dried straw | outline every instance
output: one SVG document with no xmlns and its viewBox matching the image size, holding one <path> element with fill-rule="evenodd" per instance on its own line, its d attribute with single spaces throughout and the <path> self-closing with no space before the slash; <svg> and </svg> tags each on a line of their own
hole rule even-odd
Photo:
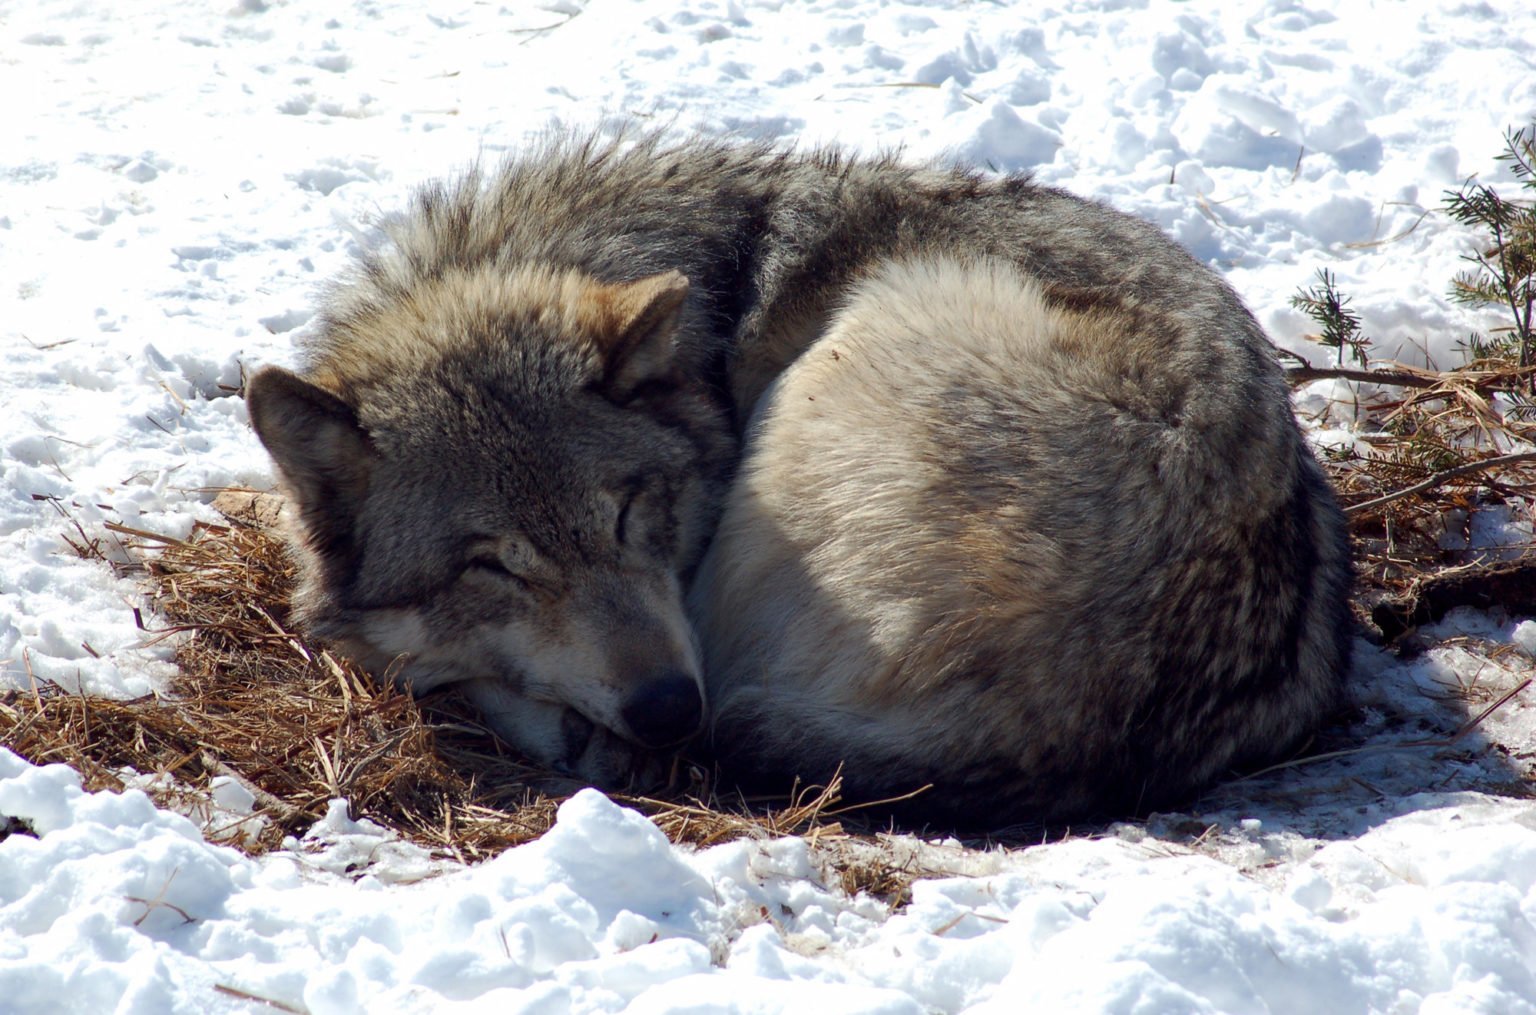
<svg viewBox="0 0 1536 1015">
<path fill-rule="evenodd" d="M 367 817 L 441 856 L 470 862 L 538 837 L 551 827 L 558 804 L 580 785 L 510 753 L 455 694 L 441 693 L 416 700 L 288 627 L 288 597 L 295 580 L 293 564 L 272 528 L 274 499 L 247 491 L 229 491 L 215 503 L 230 516 L 228 525 L 199 524 L 185 540 L 111 523 L 118 570 L 143 577 L 156 619 L 145 626 L 147 642 L 175 637 L 178 672 L 165 699 L 152 696 L 125 701 L 68 692 L 50 683 L 0 696 L 0 742 L 37 763 L 64 762 L 81 772 L 87 789 L 121 789 L 132 773 L 156 773 L 151 792 L 164 803 L 184 807 L 204 797 L 214 776 L 233 779 L 249 790 L 266 825 L 253 842 L 244 838 L 244 828 L 228 829 L 227 842 L 254 854 L 272 850 L 322 817 L 331 798 L 347 798 L 353 817 Z M 840 780 L 767 803 L 715 797 L 707 772 L 679 762 L 675 784 L 664 796 L 615 798 L 648 814 L 671 841 L 703 847 L 744 837 L 808 836 L 830 874 L 847 886 L 899 899 L 922 866 L 872 861 L 875 835 L 847 830 L 838 806 Z M 103 541 L 73 527 L 69 541 L 82 555 L 107 559 Z M 856 857 L 841 847 L 860 840 Z"/>
</svg>

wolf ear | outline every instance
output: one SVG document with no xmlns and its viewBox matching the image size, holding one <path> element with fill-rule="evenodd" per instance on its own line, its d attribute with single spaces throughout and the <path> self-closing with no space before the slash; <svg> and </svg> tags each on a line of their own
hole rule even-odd
<svg viewBox="0 0 1536 1015">
<path fill-rule="evenodd" d="M 252 425 L 277 466 L 296 501 L 308 535 L 322 547 L 330 547 L 349 538 L 353 521 L 366 493 L 373 448 L 350 406 L 329 392 L 281 368 L 267 366 L 247 379 L 245 396 Z"/>
<path fill-rule="evenodd" d="M 601 293 L 602 319 L 597 338 L 605 359 L 604 388 L 618 399 L 626 398 L 645 382 L 666 377 L 672 371 L 676 349 L 676 330 L 681 310 L 689 289 L 689 280 L 680 272 L 672 270 L 631 282 L 604 286 Z"/>
</svg>

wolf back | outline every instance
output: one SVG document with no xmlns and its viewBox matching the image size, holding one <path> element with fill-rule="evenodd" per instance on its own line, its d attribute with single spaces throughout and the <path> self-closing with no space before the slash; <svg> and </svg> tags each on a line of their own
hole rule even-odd
<svg viewBox="0 0 1536 1015">
<path fill-rule="evenodd" d="M 426 188 L 329 297 L 302 376 L 267 367 L 249 381 L 252 420 L 292 495 L 303 623 L 416 688 L 461 681 L 488 705 L 494 723 L 535 758 L 610 784 L 643 769 L 648 752 L 689 738 L 698 728 L 729 776 L 774 787 L 842 772 L 850 794 L 877 799 L 932 785 L 907 810 L 962 825 L 1134 811 L 1180 799 L 1232 768 L 1273 759 L 1303 738 L 1332 706 L 1346 667 L 1348 563 L 1342 517 L 1291 416 L 1286 390 L 1261 329 L 1220 279 L 1147 224 L 1021 177 L 755 145 L 567 136 L 483 173 Z"/>
</svg>

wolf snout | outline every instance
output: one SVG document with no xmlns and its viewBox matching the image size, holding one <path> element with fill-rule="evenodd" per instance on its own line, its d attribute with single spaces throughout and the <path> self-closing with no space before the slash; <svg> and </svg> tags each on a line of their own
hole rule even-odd
<svg viewBox="0 0 1536 1015">
<path fill-rule="evenodd" d="M 684 673 L 672 672 L 650 681 L 630 697 L 621 710 L 622 717 L 634 739 L 647 748 L 659 748 L 674 745 L 690 738 L 698 732 L 703 720 L 703 698 L 696 681 Z"/>
</svg>

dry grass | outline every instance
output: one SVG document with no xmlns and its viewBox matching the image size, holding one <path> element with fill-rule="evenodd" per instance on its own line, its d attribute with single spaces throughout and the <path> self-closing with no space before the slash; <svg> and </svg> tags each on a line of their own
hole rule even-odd
<svg viewBox="0 0 1536 1015">
<path fill-rule="evenodd" d="M 202 788 L 217 774 L 236 778 L 255 794 L 269 827 L 249 849 L 268 850 L 322 816 L 330 798 L 347 797 L 356 816 L 370 816 L 429 848 L 464 859 L 480 857 L 541 835 L 553 820 L 556 801 L 534 788 L 548 776 L 502 752 L 462 706 L 447 696 L 420 703 L 286 629 L 286 601 L 294 576 L 279 541 L 263 527 L 235 522 L 227 526 L 199 526 L 187 541 L 113 526 L 131 556 L 119 568 L 145 576 L 157 618 L 146 639 L 176 638 L 177 675 L 167 701 L 151 697 L 122 701 L 68 693 L 48 684 L 0 701 L 6 745 L 37 762 L 63 761 L 83 772 L 87 789 L 122 787 L 121 768 L 170 776 L 180 786 Z"/>
<path fill-rule="evenodd" d="M 579 785 L 516 757 L 451 693 L 417 700 L 308 641 L 287 627 L 288 597 L 296 576 L 280 540 L 270 528 L 273 501 L 247 492 L 215 502 L 231 516 L 228 525 L 199 525 L 185 541 L 113 524 L 101 539 L 74 525 L 65 539 L 82 555 L 104 559 L 110 539 L 117 570 L 143 579 L 155 612 L 145 640 L 175 638 L 178 673 L 165 700 L 149 697 L 125 701 L 71 693 L 46 682 L 0 696 L 0 742 L 37 763 L 62 762 L 81 772 L 87 789 L 121 789 L 134 772 L 158 775 L 149 790 L 161 803 L 186 811 L 203 798 L 213 777 L 232 778 L 251 792 L 266 826 L 252 840 L 239 825 L 207 828 L 207 835 L 255 854 L 273 849 L 323 816 L 331 798 L 347 798 L 353 817 L 368 817 L 441 856 L 469 862 L 538 837 L 552 826 L 558 804 Z M 843 844 L 878 842 L 870 830 L 845 828 L 837 782 L 797 792 L 783 801 L 720 800 L 699 768 L 679 763 L 674 786 L 661 796 L 615 798 L 648 814 L 671 841 L 703 847 L 735 839 L 806 835 L 817 849 L 829 876 L 850 890 L 862 889 L 899 902 L 923 867 L 910 859 L 883 863 L 866 848 L 844 853 Z"/>
</svg>

